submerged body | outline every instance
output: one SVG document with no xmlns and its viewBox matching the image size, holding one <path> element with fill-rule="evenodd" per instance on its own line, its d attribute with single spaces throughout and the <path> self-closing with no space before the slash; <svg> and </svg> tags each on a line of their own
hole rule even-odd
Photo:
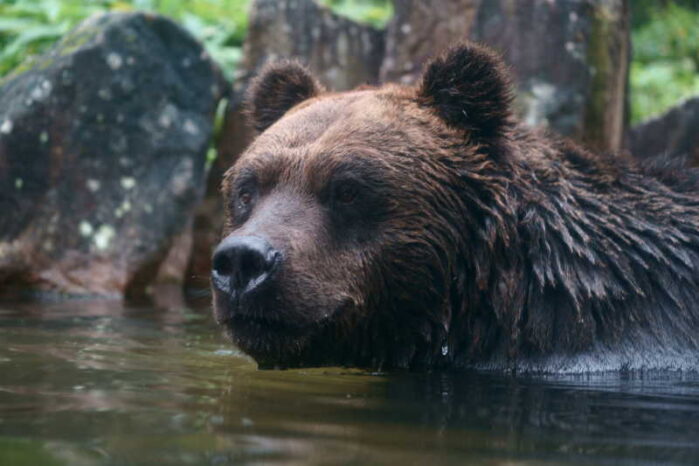
<svg viewBox="0 0 699 466">
<path fill-rule="evenodd" d="M 236 344 L 264 366 L 350 365 L 377 368 L 477 367 L 562 372 L 654 367 L 692 369 L 699 367 L 699 191 L 695 171 L 656 164 L 646 167 L 627 157 L 593 154 L 569 142 L 523 128 L 511 115 L 509 78 L 498 57 L 486 49 L 468 44 L 456 47 L 431 63 L 418 87 L 387 86 L 336 94 L 326 93 L 304 69 L 291 62 L 267 68 L 252 87 L 250 97 L 251 116 L 261 134 L 229 170 L 223 188 L 228 208 L 224 238 L 214 255 L 213 283 L 215 315 L 229 330 Z"/>
</svg>

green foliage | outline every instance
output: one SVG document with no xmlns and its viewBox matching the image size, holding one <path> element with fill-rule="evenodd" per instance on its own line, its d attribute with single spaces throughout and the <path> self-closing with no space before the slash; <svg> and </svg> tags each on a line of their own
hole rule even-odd
<svg viewBox="0 0 699 466">
<path fill-rule="evenodd" d="M 330 8 L 337 13 L 359 22 L 367 23 L 378 28 L 384 27 L 393 15 L 393 3 L 389 0 L 318 0 L 318 2 Z"/>
<path fill-rule="evenodd" d="M 699 0 L 630 0 L 631 10 L 632 28 L 637 29 L 642 27 L 653 20 L 659 9 L 663 8 L 671 4 L 683 7 L 692 10 L 699 10 Z"/>
<path fill-rule="evenodd" d="M 136 9 L 153 11 L 166 15 L 178 21 L 188 30 L 203 43 L 212 57 L 222 68 L 227 77 L 231 79 L 236 66 L 242 56 L 242 46 L 247 29 L 247 20 L 250 0 L 132 0 Z"/>
<path fill-rule="evenodd" d="M 637 122 L 663 112 L 683 99 L 699 94 L 699 5 L 692 8 L 672 2 L 664 6 L 658 2 L 651 4 L 641 1 L 639 7 L 645 19 L 638 22 L 639 26 L 632 31 L 632 40 L 634 52 L 630 73 L 631 97 L 631 122 Z"/>
<path fill-rule="evenodd" d="M 699 95 L 699 78 L 696 70 L 689 59 L 680 61 L 660 61 L 655 63 L 645 64 L 634 61 L 631 66 L 631 121 L 635 123 L 657 115 L 676 105 L 681 101 L 692 96 Z"/>
<path fill-rule="evenodd" d="M 241 55 L 241 48 L 246 31 L 249 0 L 46 0 L 0 0 L 0 76 L 5 75 L 32 54 L 41 53 L 75 25 L 92 14 L 110 11 L 123 11 L 142 10 L 160 13 L 171 17 L 178 21 L 204 44 L 210 54 L 222 67 L 226 76 L 231 77 Z"/>
<path fill-rule="evenodd" d="M 206 160 L 206 170 L 208 171 L 218 157 L 217 144 L 222 132 L 225 120 L 225 116 L 228 105 L 228 99 L 222 98 L 218 103 L 214 119 L 213 138 L 207 151 Z"/>
</svg>

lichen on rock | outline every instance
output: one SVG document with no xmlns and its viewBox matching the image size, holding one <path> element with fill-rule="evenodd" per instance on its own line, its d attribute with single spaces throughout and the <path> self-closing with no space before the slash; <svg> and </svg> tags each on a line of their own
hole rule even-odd
<svg viewBox="0 0 699 466">
<path fill-rule="evenodd" d="M 187 225 L 204 188 L 206 154 L 212 134 L 214 112 L 225 86 L 217 65 L 203 56 L 204 48 L 186 31 L 165 17 L 139 13 L 116 13 L 91 17 L 60 40 L 53 49 L 14 72 L 0 83 L 0 272 L 0 288 L 7 289 L 12 282 L 43 290 L 116 296 L 143 290 L 156 275 L 149 272 L 164 259 L 173 240 Z M 166 108 L 168 112 L 168 125 L 156 124 Z"/>
</svg>

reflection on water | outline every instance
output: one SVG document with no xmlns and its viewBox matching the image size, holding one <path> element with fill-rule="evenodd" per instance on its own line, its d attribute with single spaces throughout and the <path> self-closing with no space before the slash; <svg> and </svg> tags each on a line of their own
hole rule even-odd
<svg viewBox="0 0 699 466">
<path fill-rule="evenodd" d="M 110 302 L 83 301 L 58 304 L 0 304 L 0 465 L 189 464 L 469 464 L 504 465 L 565 464 L 699 464 L 699 376 L 671 374 L 519 378 L 481 374 L 374 374 L 338 368 L 290 371 L 257 371 L 254 364 L 231 349 L 205 311 L 132 309 Z"/>
</svg>

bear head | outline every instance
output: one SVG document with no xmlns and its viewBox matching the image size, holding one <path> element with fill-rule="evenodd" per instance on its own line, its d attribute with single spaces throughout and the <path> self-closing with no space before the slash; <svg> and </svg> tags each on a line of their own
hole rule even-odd
<svg viewBox="0 0 699 466">
<path fill-rule="evenodd" d="M 222 187 L 227 212 L 223 238 L 213 254 L 212 280 L 215 316 L 228 330 L 235 343 L 264 367 L 342 364 L 375 367 L 413 367 L 450 358 L 450 328 L 455 325 L 468 326 L 476 345 L 478 337 L 478 309 L 472 309 L 488 280 L 488 259 L 506 246 L 507 228 L 502 206 L 506 212 L 507 181 L 499 174 L 508 162 L 508 142 L 512 125 L 510 84 L 507 70 L 495 52 L 471 43 L 455 46 L 428 64 L 418 86 L 388 85 L 339 93 L 327 92 L 303 66 L 291 60 L 266 66 L 249 87 L 247 107 L 258 136 L 226 173 Z M 462 313 L 470 313 L 469 320 L 457 319 Z"/>
</svg>

